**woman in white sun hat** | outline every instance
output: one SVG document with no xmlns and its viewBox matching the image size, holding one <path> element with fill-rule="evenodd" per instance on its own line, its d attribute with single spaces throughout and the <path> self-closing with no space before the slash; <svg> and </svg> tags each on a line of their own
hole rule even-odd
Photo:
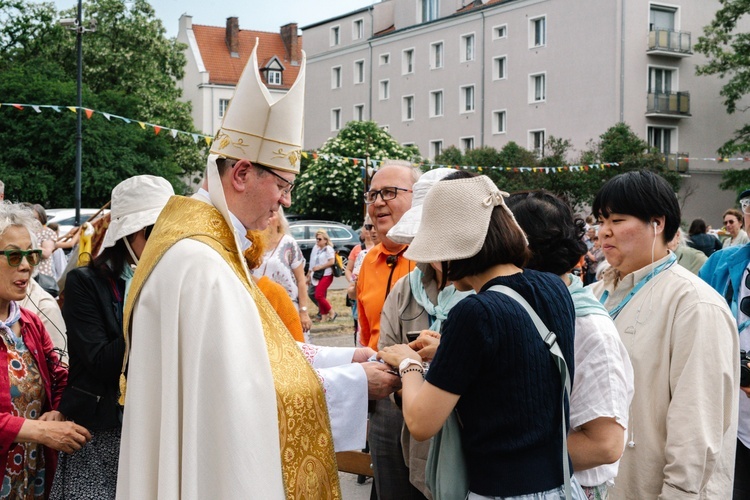
<svg viewBox="0 0 750 500">
<path fill-rule="evenodd" d="M 122 417 L 122 408 L 118 403 L 119 379 L 125 348 L 122 326 L 123 308 L 133 274 L 152 228 L 165 204 L 174 193 L 172 186 L 164 178 L 148 175 L 140 175 L 125 180 L 113 188 L 111 202 L 111 221 L 104 238 L 101 253 L 86 266 L 74 269 L 67 275 L 64 304 L 62 311 L 68 330 L 70 369 L 68 386 L 63 394 L 60 410 L 65 417 L 89 428 L 94 439 L 79 451 L 70 455 L 61 454 L 51 496 L 52 499 L 75 498 L 91 498 L 104 499 L 115 498 Z"/>
<path fill-rule="evenodd" d="M 503 285 L 522 297 L 556 336 L 559 348 L 573 376 L 574 309 L 570 295 L 560 279 L 551 274 L 522 269 L 530 256 L 525 235 L 504 203 L 505 194 L 486 175 L 442 181 L 431 188 L 424 202 L 420 227 L 405 256 L 417 262 L 447 263 L 447 277 L 459 291 L 476 291 L 454 306 L 443 325 L 441 341 L 428 372 L 424 372 L 420 356 L 406 344 L 385 347 L 378 355 L 387 363 L 398 368 L 402 381 L 403 410 L 405 422 L 414 438 L 424 440 L 436 434 L 455 409 L 462 424 L 460 432 L 468 477 L 468 499 L 494 498 L 553 499 L 566 497 L 566 484 L 570 485 L 571 498 L 585 499 L 574 477 L 570 479 L 570 464 L 564 445 L 562 417 L 568 413 L 563 403 L 561 375 L 546 344 L 524 306 L 509 296 L 489 289 L 496 285 Z"/>
</svg>

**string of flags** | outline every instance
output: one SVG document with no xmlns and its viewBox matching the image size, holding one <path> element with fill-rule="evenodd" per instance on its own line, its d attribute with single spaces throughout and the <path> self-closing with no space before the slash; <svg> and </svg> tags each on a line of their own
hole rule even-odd
<svg viewBox="0 0 750 500">
<path fill-rule="evenodd" d="M 191 137 L 194 143 L 198 144 L 199 141 L 204 141 L 206 145 L 210 145 L 213 139 L 212 137 L 203 134 L 188 132 L 160 125 L 121 116 L 114 114 L 83 107 L 70 106 L 9 103 L 0 103 L 0 109 L 3 107 L 11 107 L 23 112 L 27 107 L 37 113 L 42 113 L 42 109 L 49 109 L 59 113 L 67 110 L 73 113 L 83 112 L 87 119 L 91 119 L 94 114 L 100 114 L 109 121 L 116 119 L 122 121 L 127 124 L 136 124 L 146 131 L 147 128 L 153 130 L 156 136 L 163 132 L 170 135 L 175 138 L 179 135 L 186 135 Z"/>
</svg>

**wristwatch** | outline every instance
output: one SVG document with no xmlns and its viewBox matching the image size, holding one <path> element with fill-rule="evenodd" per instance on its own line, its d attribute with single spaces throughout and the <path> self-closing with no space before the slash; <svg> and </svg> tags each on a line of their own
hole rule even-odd
<svg viewBox="0 0 750 500">
<path fill-rule="evenodd" d="M 307 312 L 308 310 L 309 309 L 305 306 L 303 306 L 298 309 L 303 312 Z"/>
<path fill-rule="evenodd" d="M 418 366 L 423 372 L 423 367 L 421 361 L 418 361 L 411 358 L 405 358 L 399 365 L 398 370 L 401 377 L 405 370 L 411 366 L 414 365 Z"/>
</svg>

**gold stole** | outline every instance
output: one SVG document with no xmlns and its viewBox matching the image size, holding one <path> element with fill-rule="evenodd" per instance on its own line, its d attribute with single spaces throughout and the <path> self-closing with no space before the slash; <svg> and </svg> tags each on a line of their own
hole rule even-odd
<svg viewBox="0 0 750 500">
<path fill-rule="evenodd" d="M 276 392 L 282 471 L 287 499 L 340 499 L 341 495 L 329 417 L 322 385 L 316 373 L 304 357 L 293 338 L 268 301 L 246 272 L 243 256 L 238 253 L 232 231 L 220 212 L 207 203 L 189 198 L 173 196 L 160 215 L 141 258 L 131 285 L 124 315 L 124 332 L 128 332 L 133 308 L 144 283 L 164 253 L 179 240 L 189 238 L 205 243 L 222 256 L 237 277 L 242 282 L 258 308 Z M 129 335 L 125 333 L 127 359 L 129 347 Z"/>
</svg>

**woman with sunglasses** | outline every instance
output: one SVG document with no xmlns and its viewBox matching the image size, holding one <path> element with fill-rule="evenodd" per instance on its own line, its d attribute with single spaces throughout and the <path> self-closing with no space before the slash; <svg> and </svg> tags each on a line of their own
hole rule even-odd
<svg viewBox="0 0 750 500">
<path fill-rule="evenodd" d="M 123 408 L 118 404 L 119 380 L 125 349 L 122 327 L 123 309 L 135 268 L 142 253 L 151 230 L 165 204 L 174 193 L 170 184 L 161 177 L 143 175 L 130 178 L 120 183 L 112 190 L 111 221 L 103 240 L 101 253 L 86 266 L 74 269 L 67 275 L 64 302 L 62 312 L 68 328 L 70 371 L 68 386 L 63 395 L 59 410 L 69 419 L 86 426 L 92 432 L 93 440 L 74 454 L 61 456 L 51 495 L 52 499 L 79 498 L 114 499 L 115 495 Z"/>
<path fill-rule="evenodd" d="M 314 291 L 311 297 L 318 307 L 319 311 L 316 319 L 319 321 L 325 318 L 329 321 L 334 321 L 338 315 L 333 309 L 326 297 L 328 289 L 332 283 L 333 279 L 333 267 L 335 263 L 335 251 L 326 230 L 320 229 L 315 233 L 316 243 L 311 252 L 310 261 L 310 266 L 308 272 L 308 282 Z"/>
<path fill-rule="evenodd" d="M 2 483 L 0 487 L 0 498 L 47 498 L 58 459 L 55 451 L 74 452 L 92 438 L 84 427 L 67 421 L 57 409 L 67 381 L 67 371 L 62 367 L 52 342 L 40 319 L 34 314 L 18 305 L 27 293 L 32 271 L 42 261 L 42 250 L 35 248 L 33 237 L 39 225 L 30 209 L 20 205 L 5 203 L 0 205 L 0 309 L 0 363 L 3 367 L 0 385 L 3 395 L 0 399 L 0 456 Z"/>
</svg>

